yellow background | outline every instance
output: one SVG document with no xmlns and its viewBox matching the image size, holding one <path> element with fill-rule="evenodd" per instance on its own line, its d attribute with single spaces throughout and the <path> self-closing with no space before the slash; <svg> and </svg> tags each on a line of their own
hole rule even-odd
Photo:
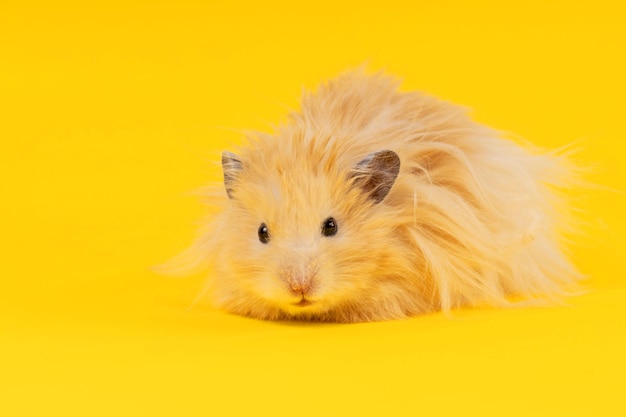
<svg viewBox="0 0 626 417">
<path fill-rule="evenodd" d="M 626 380 L 626 289 L 624 273 L 626 179 L 625 76 L 626 16 L 620 1 L 435 1 L 232 3 L 175 1 L 43 3 L 0 1 L 0 416 L 234 415 L 467 415 L 624 416 Z M 582 204 L 586 225 L 574 251 L 575 261 L 590 278 L 588 294 L 571 300 L 570 307 L 460 311 L 451 319 L 436 314 L 404 321 L 351 325 L 316 325 L 261 322 L 217 312 L 204 304 L 188 309 L 202 285 L 202 278 L 174 279 L 156 275 L 149 270 L 190 243 L 203 210 L 195 198 L 184 194 L 219 176 L 218 154 L 242 140 L 238 129 L 268 129 L 296 105 L 301 90 L 364 62 L 404 78 L 403 89 L 419 89 L 472 108 L 475 119 L 551 148 L 577 141 L 580 162 L 593 168 L 592 180 L 616 191 L 590 190 Z"/>
</svg>

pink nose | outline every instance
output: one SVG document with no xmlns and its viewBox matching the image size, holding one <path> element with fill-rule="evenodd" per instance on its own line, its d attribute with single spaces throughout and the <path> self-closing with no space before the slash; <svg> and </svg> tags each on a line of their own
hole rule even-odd
<svg viewBox="0 0 626 417">
<path fill-rule="evenodd" d="M 311 288 L 311 280 L 308 278 L 297 278 L 293 277 L 288 279 L 288 283 L 293 293 L 305 295 Z"/>
</svg>

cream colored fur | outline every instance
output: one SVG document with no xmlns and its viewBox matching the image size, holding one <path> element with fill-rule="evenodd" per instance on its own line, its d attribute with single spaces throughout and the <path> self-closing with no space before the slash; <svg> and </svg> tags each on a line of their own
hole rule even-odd
<svg viewBox="0 0 626 417">
<path fill-rule="evenodd" d="M 518 300 L 557 299 L 575 287 L 580 276 L 562 252 L 560 233 L 569 215 L 560 188 L 566 184 L 569 173 L 561 157 L 535 154 L 469 119 L 462 108 L 416 92 L 399 93 L 397 81 L 386 76 L 350 72 L 319 87 L 317 92 L 303 96 L 301 111 L 290 114 L 288 122 L 271 135 L 259 133 L 237 152 L 242 166 L 233 181 L 231 200 L 221 183 L 207 192 L 208 201 L 220 208 L 194 245 L 170 264 L 176 269 L 208 268 L 210 292 L 217 306 L 235 313 L 263 319 L 296 319 L 347 322 L 395 319 L 437 310 L 448 310 L 463 306 L 513 306 Z M 377 205 L 346 176 L 367 154 L 386 149 L 394 151 L 401 159 L 400 172 L 389 194 Z M 310 305 L 296 305 L 303 297 L 290 290 L 289 283 L 293 276 L 309 278 L 312 288 L 305 295 Z M 320 234 L 321 223 L 330 216 L 337 220 L 338 231 L 334 237 Z M 256 232 L 263 221 L 269 227 L 271 239 L 266 245 L 260 242 Z"/>
</svg>

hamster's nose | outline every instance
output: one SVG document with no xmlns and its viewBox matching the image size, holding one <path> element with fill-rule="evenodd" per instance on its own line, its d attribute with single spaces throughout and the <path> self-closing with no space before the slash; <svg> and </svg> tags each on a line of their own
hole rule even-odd
<svg viewBox="0 0 626 417">
<path fill-rule="evenodd" d="M 293 278 L 288 280 L 288 283 L 292 291 L 297 294 L 306 294 L 310 290 L 311 286 L 311 280 L 307 278 L 301 279 L 303 278 L 297 279 L 299 278 Z"/>
</svg>

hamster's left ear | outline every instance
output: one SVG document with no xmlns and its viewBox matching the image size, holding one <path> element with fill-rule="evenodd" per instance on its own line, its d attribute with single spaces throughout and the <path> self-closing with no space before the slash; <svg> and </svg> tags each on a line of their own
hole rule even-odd
<svg viewBox="0 0 626 417">
<path fill-rule="evenodd" d="M 381 150 L 368 155 L 353 168 L 349 175 L 349 179 L 353 179 L 353 184 L 359 187 L 377 204 L 384 200 L 395 182 L 400 170 L 400 158 L 394 151 L 388 150 Z"/>
<path fill-rule="evenodd" d="M 235 184 L 237 177 L 243 166 L 238 155 L 225 151 L 222 154 L 222 163 L 224 178 L 224 183 L 228 197 L 232 199 L 233 197 L 233 188 Z"/>
</svg>

